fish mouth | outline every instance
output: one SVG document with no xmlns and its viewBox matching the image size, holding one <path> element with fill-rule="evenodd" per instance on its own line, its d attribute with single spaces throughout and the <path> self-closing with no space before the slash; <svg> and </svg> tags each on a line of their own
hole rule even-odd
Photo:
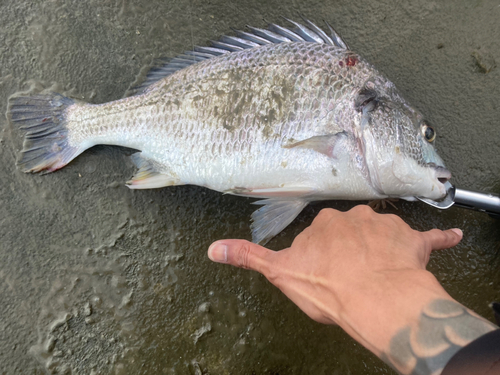
<svg viewBox="0 0 500 375">
<path fill-rule="evenodd" d="M 435 176 L 440 183 L 444 185 L 451 177 L 452 176 L 450 171 L 444 167 L 435 167 Z"/>
</svg>

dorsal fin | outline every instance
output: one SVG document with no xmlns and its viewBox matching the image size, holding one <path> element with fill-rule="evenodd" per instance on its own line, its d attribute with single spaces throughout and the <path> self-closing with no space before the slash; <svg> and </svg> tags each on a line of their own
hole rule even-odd
<svg viewBox="0 0 500 375">
<path fill-rule="evenodd" d="M 321 28 L 302 16 L 305 26 L 294 21 L 283 18 L 296 27 L 291 29 L 271 23 L 268 25 L 268 29 L 264 29 L 248 26 L 249 31 L 234 30 L 237 36 L 223 36 L 217 41 L 211 41 L 211 47 L 196 46 L 193 51 L 188 51 L 171 59 L 157 59 L 154 67 L 150 69 L 143 82 L 129 91 L 129 94 L 134 95 L 143 93 L 146 88 L 167 76 L 196 63 L 224 54 L 251 48 L 257 48 L 263 45 L 287 42 L 296 42 L 303 41 L 307 42 L 332 45 L 342 49 L 348 49 L 347 45 L 329 24 L 325 22 L 331 34 L 329 37 Z"/>
</svg>

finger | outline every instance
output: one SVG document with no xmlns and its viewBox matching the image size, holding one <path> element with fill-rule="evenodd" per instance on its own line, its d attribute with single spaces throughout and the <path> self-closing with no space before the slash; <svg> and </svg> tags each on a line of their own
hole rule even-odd
<svg viewBox="0 0 500 375">
<path fill-rule="evenodd" d="M 450 248 L 457 245 L 461 240 L 463 236 L 463 232 L 457 228 L 447 230 L 443 231 L 438 229 L 433 229 L 429 231 L 421 233 L 425 236 L 425 238 L 429 243 L 432 250 L 437 250 Z"/>
<path fill-rule="evenodd" d="M 208 250 L 208 255 L 211 260 L 215 262 L 230 264 L 237 267 L 254 270 L 266 275 L 271 263 L 271 259 L 275 254 L 274 252 L 263 247 L 245 240 L 221 240 L 213 243 Z"/>
</svg>

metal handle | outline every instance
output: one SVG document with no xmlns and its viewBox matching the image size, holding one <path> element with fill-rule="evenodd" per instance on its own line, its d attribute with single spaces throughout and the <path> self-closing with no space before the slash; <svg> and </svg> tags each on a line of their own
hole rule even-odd
<svg viewBox="0 0 500 375">
<path fill-rule="evenodd" d="M 500 197 L 492 194 L 487 194 L 464 190 L 456 188 L 454 190 L 454 195 L 453 199 L 456 206 L 458 206 L 488 213 L 492 216 L 500 216 Z"/>
</svg>

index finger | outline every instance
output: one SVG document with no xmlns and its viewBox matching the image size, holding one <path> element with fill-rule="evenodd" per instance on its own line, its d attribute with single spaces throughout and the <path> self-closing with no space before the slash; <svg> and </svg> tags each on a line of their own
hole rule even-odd
<svg viewBox="0 0 500 375">
<path fill-rule="evenodd" d="M 438 229 L 433 229 L 426 232 L 422 232 L 422 234 L 432 250 L 438 250 L 450 248 L 456 246 L 461 240 L 463 236 L 463 232 L 457 228 L 447 230 L 443 231 Z"/>
</svg>

